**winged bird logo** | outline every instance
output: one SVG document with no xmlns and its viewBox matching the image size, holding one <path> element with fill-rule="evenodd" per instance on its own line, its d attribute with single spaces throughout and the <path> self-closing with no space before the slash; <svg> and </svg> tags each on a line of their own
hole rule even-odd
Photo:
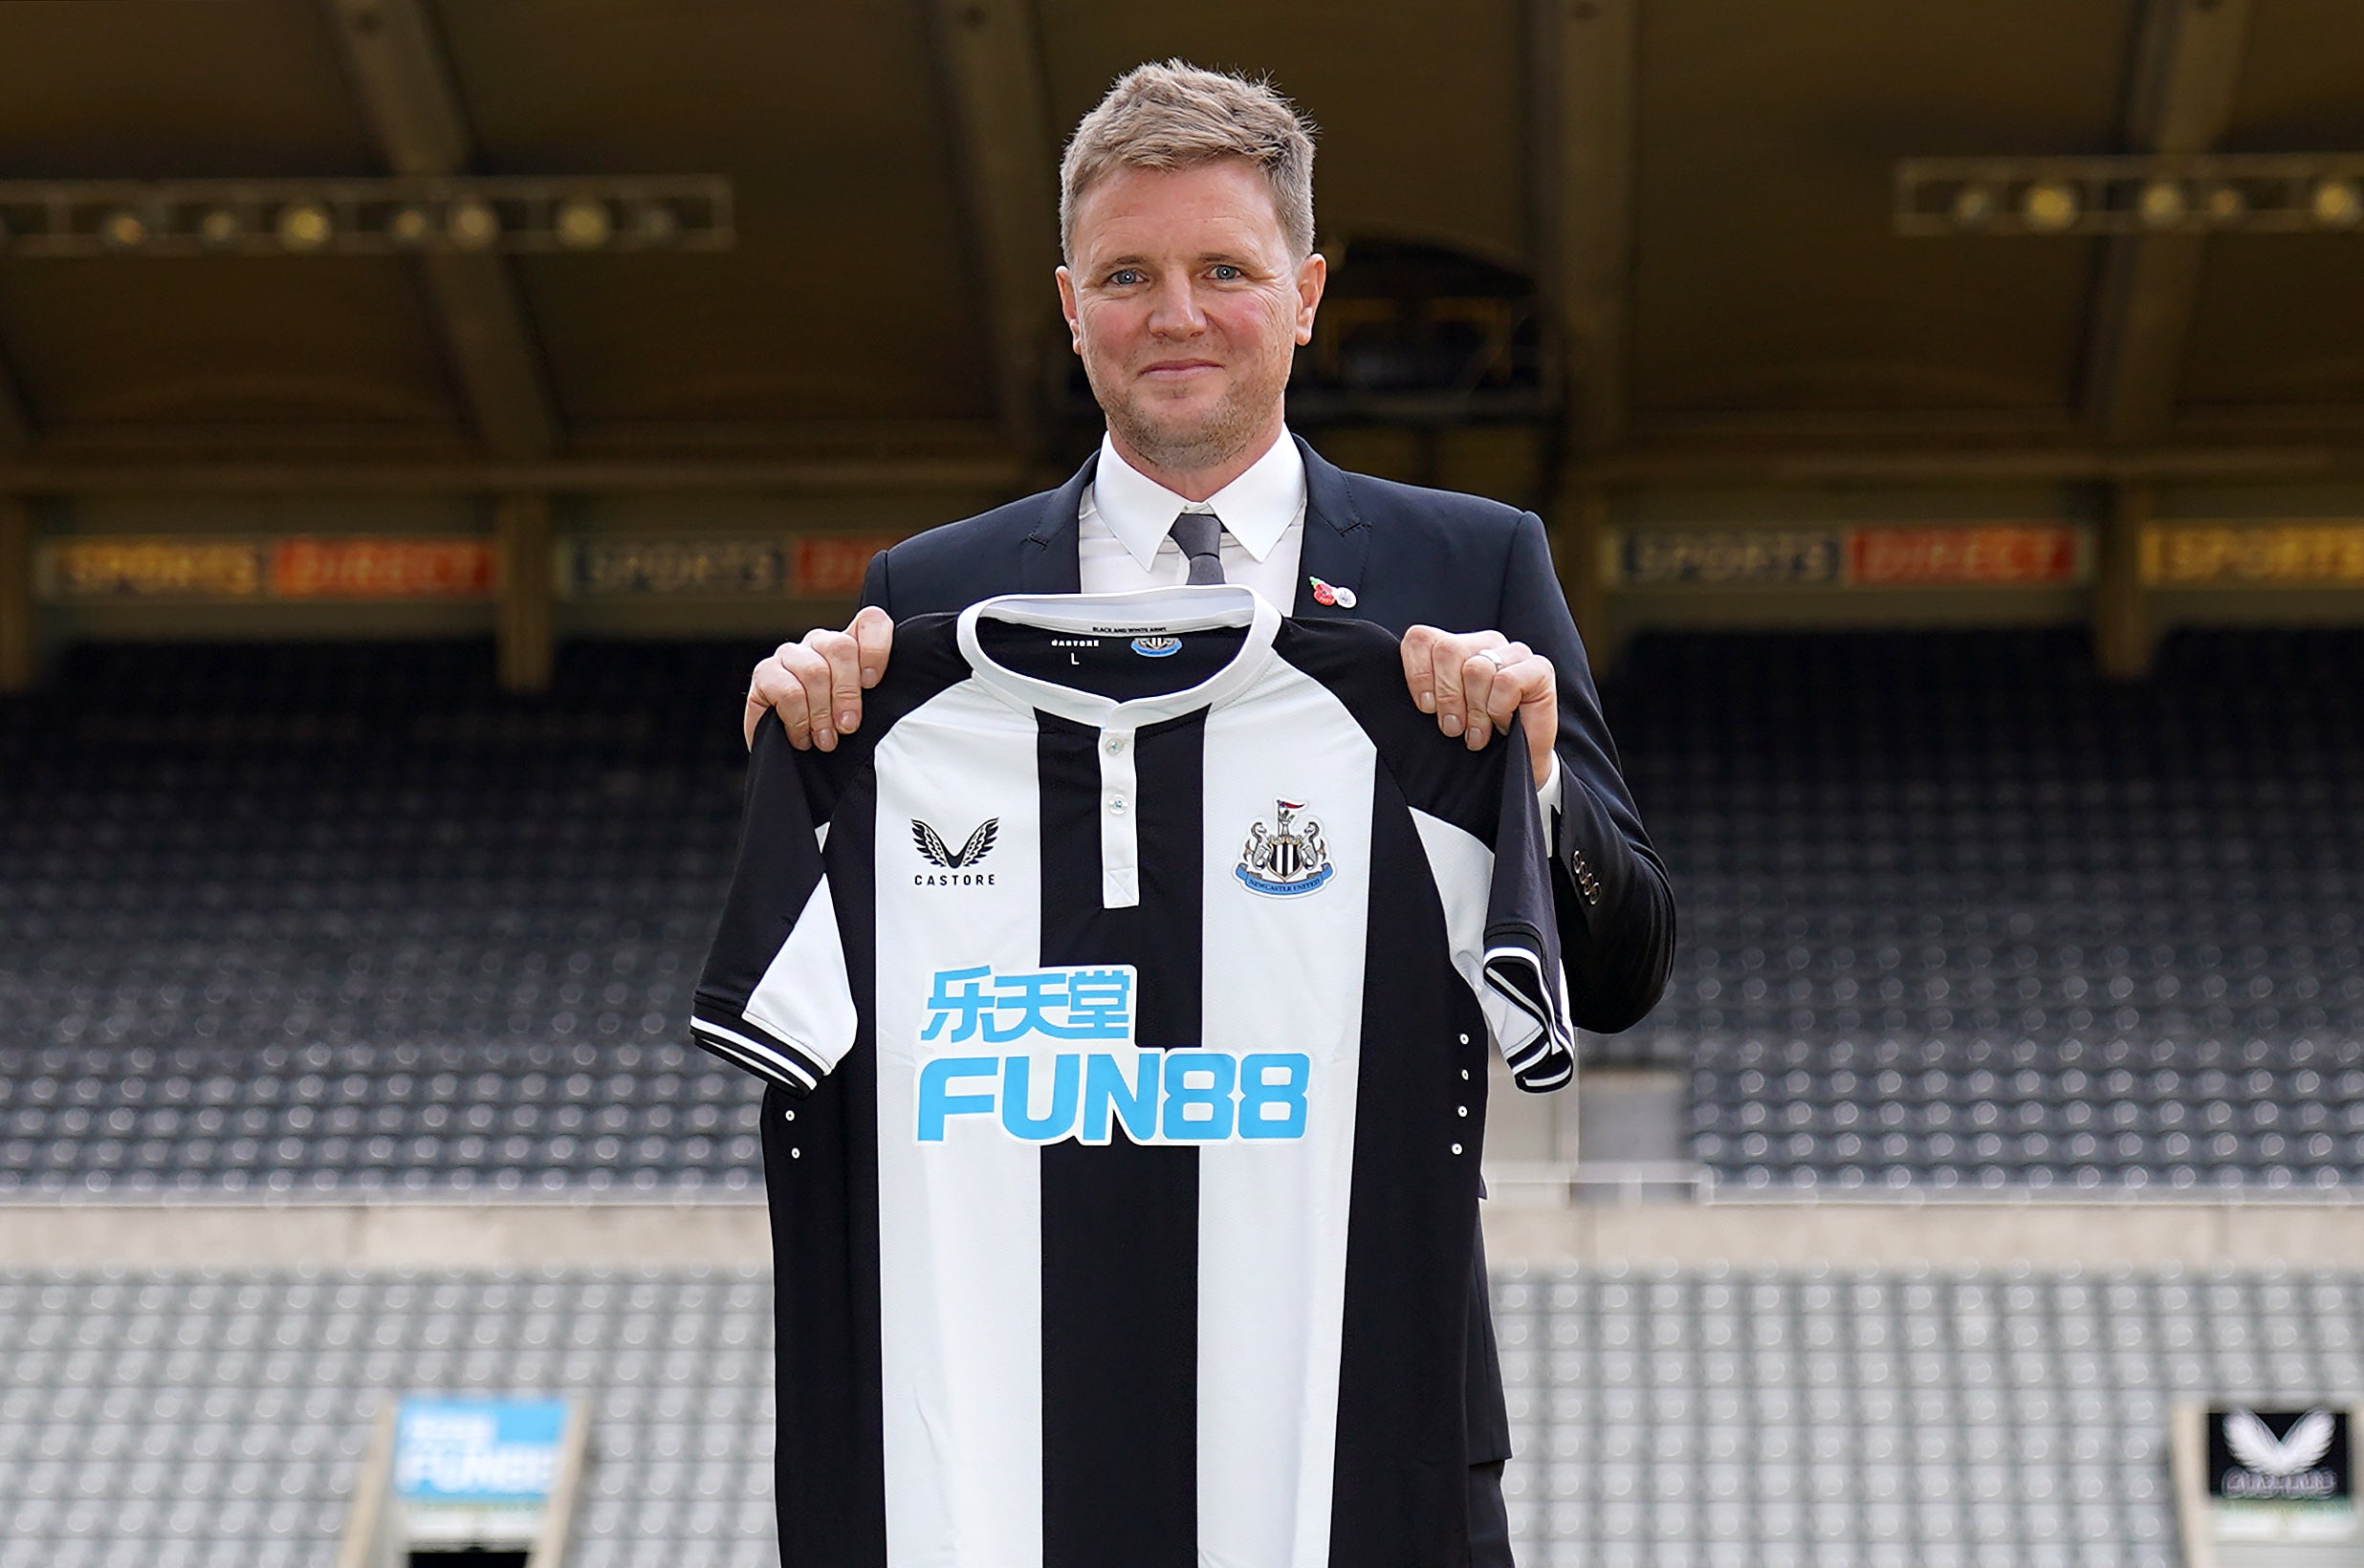
<svg viewBox="0 0 2364 1568">
<path fill-rule="evenodd" d="M 993 849 L 997 837 L 998 817 L 985 819 L 972 834 L 957 852 L 951 850 L 934 828 L 921 819 L 910 819 L 915 846 L 924 859 L 936 865 L 952 870 L 964 869 L 980 860 Z"/>
<path fill-rule="evenodd" d="M 2296 1475 L 2311 1470 L 2323 1460 L 2334 1440 L 2335 1421 L 2331 1411 L 2318 1408 L 2306 1413 L 2279 1439 L 2252 1410 L 2239 1409 L 2228 1412 L 2223 1421 L 2224 1439 L 2235 1459 L 2244 1468 L 2265 1475 L 2283 1477 Z"/>
</svg>

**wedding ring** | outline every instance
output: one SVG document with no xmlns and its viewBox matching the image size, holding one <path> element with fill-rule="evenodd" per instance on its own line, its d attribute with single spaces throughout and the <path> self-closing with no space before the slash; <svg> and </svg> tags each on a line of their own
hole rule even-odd
<svg viewBox="0 0 2364 1568">
<path fill-rule="evenodd" d="M 1478 656 L 1488 661 L 1499 670 L 1504 668 L 1507 663 L 1499 649 L 1487 648 L 1479 650 Z"/>
</svg>

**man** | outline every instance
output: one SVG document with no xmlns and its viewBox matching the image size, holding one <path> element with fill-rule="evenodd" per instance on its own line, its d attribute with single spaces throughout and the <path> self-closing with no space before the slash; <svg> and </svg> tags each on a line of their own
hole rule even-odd
<svg viewBox="0 0 2364 1568">
<path fill-rule="evenodd" d="M 1483 499 L 1403 486 L 1336 469 L 1286 431 L 1283 401 L 1295 348 L 1309 341 L 1326 272 L 1313 247 L 1310 132 L 1284 98 L 1260 84 L 1171 62 L 1136 68 L 1081 121 L 1062 162 L 1060 304 L 1108 428 L 1100 451 L 1064 486 L 905 541 L 871 561 L 861 612 L 843 632 L 818 629 L 755 666 L 744 716 L 750 744 L 766 708 L 777 711 L 794 745 L 830 750 L 862 723 L 862 697 L 891 657 L 894 617 L 948 611 L 1006 592 L 1112 592 L 1184 581 L 1242 582 L 1296 616 L 1359 615 L 1400 634 L 1409 694 L 1448 733 L 1482 749 L 1516 714 L 1525 730 L 1553 842 L 1555 896 L 1574 1023 L 1602 1033 L 1627 1029 L 1654 1005 L 1669 973 L 1675 927 L 1671 892 L 1622 779 L 1577 635 L 1536 517 Z M 1480 1260 L 1472 1282 L 1469 1417 L 1473 1561 L 1486 1568 L 1511 1563 L 1499 1477 L 1510 1448 Z"/>
</svg>

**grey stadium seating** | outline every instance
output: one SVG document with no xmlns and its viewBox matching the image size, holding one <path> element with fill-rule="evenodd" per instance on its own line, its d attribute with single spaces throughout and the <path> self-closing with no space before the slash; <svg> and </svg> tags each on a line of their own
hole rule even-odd
<svg viewBox="0 0 2364 1568">
<path fill-rule="evenodd" d="M 1684 926 L 1674 983 L 1653 1017 L 1595 1054 L 1691 1071 L 1694 1151 L 1729 1185 L 1748 1189 L 2244 1188 L 2287 1193 L 2354 1185 L 2364 1173 L 2364 931 L 2356 914 L 2364 869 L 2364 636 L 2354 631 L 2243 631 L 2173 636 L 2149 681 L 2123 686 L 2097 678 L 2075 634 L 2060 632 L 1672 636 L 1640 641 L 1606 694 L 1637 795 L 1671 865 Z"/>
<path fill-rule="evenodd" d="M 1973 1564 L 2163 1568 L 2179 1560 L 2165 1459 L 2166 1414 L 2178 1399 L 2347 1396 L 2364 1386 L 2364 1280 L 2352 1274 L 2096 1272 L 1963 1268 L 1883 1272 L 1504 1271 L 1494 1292 L 1520 1453 L 1507 1480 L 1524 1561 L 1546 1568 L 1966 1568 Z"/>
<path fill-rule="evenodd" d="M 572 644 L 548 698 L 503 698 L 481 644 L 76 649 L 41 696 L 0 701 L 0 1195 L 195 1189 L 309 1193 L 755 1188 L 753 1085 L 684 1042 L 688 1002 L 734 843 L 741 765 L 735 721 L 752 646 Z M 2180 633 L 2145 684 L 2102 683 L 2070 632 L 1659 635 L 1639 640 L 1604 692 L 1637 795 L 1673 869 L 1683 926 L 1674 984 L 1656 1014 L 1627 1035 L 1587 1041 L 1590 1062 L 1674 1066 L 1692 1075 L 1692 1147 L 1727 1190 L 2353 1189 L 2364 1174 L 2364 942 L 2356 912 L 2364 807 L 2364 633 Z"/>
<path fill-rule="evenodd" d="M 769 1277 L 757 1271 L 483 1274 L 326 1273 L 0 1274 L 0 1568 L 328 1568 L 378 1405 L 389 1389 L 502 1392 L 573 1391 L 591 1401 L 594 1437 L 571 1568 L 769 1568 L 777 1561 L 771 1516 L 773 1406 Z"/>
<path fill-rule="evenodd" d="M 1513 1267 L 1498 1273 L 1495 1296 L 1518 1448 L 1505 1484 L 1526 1568 L 2167 1568 L 2177 1557 L 2163 1436 L 2179 1398 L 2312 1399 L 2364 1396 L 2364 1275 L 2351 1271 L 2085 1271 L 2013 1267 L 1801 1272 Z M 722 1271 L 0 1273 L 0 1568 L 327 1568 L 383 1390 L 579 1391 L 594 1408 L 588 1493 L 578 1511 L 575 1568 L 768 1568 L 772 1556 L 770 1309 L 763 1273 Z"/>
<path fill-rule="evenodd" d="M 699 645 L 569 649 L 553 697 L 521 703 L 492 690 L 486 648 L 455 644 L 81 650 L 44 696 L 0 707 L 0 1191 L 595 1189 L 757 1185 L 752 1081 L 685 1043 L 689 995 L 728 879 L 744 759 L 733 728 L 754 649 Z"/>
</svg>

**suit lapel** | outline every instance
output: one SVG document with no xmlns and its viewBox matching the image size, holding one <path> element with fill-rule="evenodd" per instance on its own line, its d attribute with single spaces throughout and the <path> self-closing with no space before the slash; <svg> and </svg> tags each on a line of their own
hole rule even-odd
<svg viewBox="0 0 2364 1568">
<path fill-rule="evenodd" d="M 1097 446 L 1073 476 L 1049 495 L 1035 528 L 1022 542 L 1019 565 L 1021 591 L 1036 594 L 1068 594 L 1080 592 L 1079 512 L 1082 494 L 1097 468 Z"/>
<path fill-rule="evenodd" d="M 1292 433 L 1302 454 L 1307 487 L 1307 501 L 1299 575 L 1291 615 L 1301 618 L 1354 617 L 1354 608 L 1321 603 L 1313 595 L 1312 583 L 1316 578 L 1335 588 L 1347 589 L 1361 603 L 1372 531 L 1355 511 L 1346 474 Z"/>
<path fill-rule="evenodd" d="M 1291 615 L 1316 618 L 1353 617 L 1358 610 L 1339 605 L 1323 605 L 1312 595 L 1312 579 L 1353 592 L 1361 603 L 1372 532 L 1356 512 L 1346 474 L 1292 433 L 1303 460 L 1307 488 L 1306 515 Z M 1020 544 L 1018 591 L 1042 594 L 1080 592 L 1079 512 L 1082 494 L 1095 473 L 1099 454 L 1096 448 L 1068 481 L 1047 496 L 1034 527 Z"/>
</svg>

